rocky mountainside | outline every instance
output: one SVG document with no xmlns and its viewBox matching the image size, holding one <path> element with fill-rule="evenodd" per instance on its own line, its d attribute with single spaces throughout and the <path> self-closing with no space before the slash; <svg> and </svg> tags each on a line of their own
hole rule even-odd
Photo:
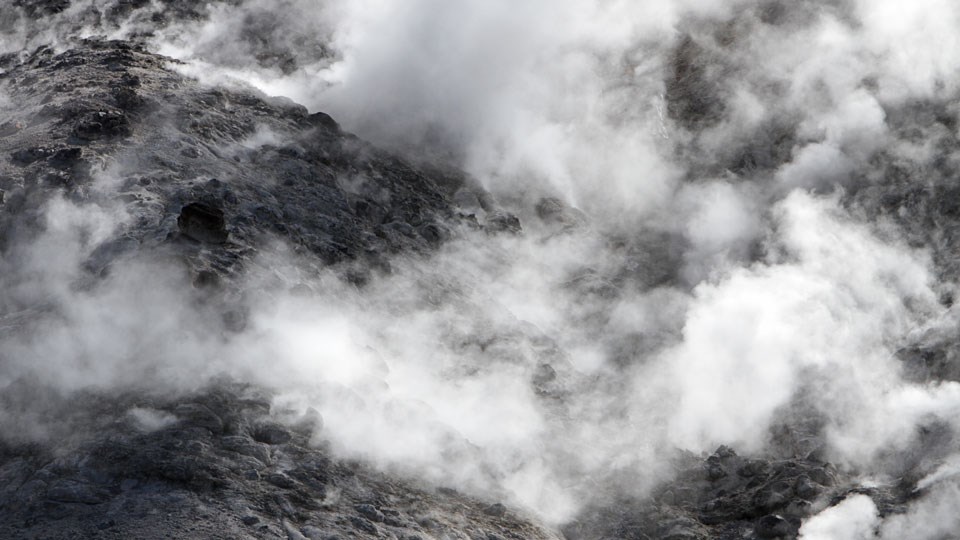
<svg viewBox="0 0 960 540">
<path fill-rule="evenodd" d="M 2 76 L 18 107 L 3 123 L 4 249 L 10 258 L 45 232 L 44 214 L 51 199 L 61 196 L 89 210 L 120 205 L 130 214 L 126 224 L 97 245 L 82 263 L 82 287 L 95 287 L 119 259 L 142 256 L 173 258 L 183 264 L 196 291 L 219 312 L 223 333 L 243 330 L 243 312 L 228 301 L 237 276 L 266 244 L 267 234 L 284 239 L 321 265 L 336 265 L 348 281 L 362 285 L 366 273 L 389 271 L 389 256 L 399 250 L 425 250 L 441 241 L 454 220 L 448 193 L 456 179 L 420 170 L 341 131 L 331 118 L 282 100 L 201 87 L 166 68 L 166 60 L 127 42 L 90 40 L 61 53 L 42 47 L 8 68 Z M 175 399 L 91 392 L 66 397 L 24 378 L 6 384 L 3 396 L 6 434 L 2 469 L 3 538 L 270 538 L 324 538 L 391 534 L 403 538 L 450 534 L 487 537 L 548 538 L 554 535 L 495 504 L 471 501 L 450 489 L 437 491 L 384 477 L 359 464 L 333 461 L 311 437 L 322 432 L 319 415 L 297 419 L 292 427 L 277 422 L 268 397 L 258 390 L 225 381 Z M 36 402 L 43 403 L 39 416 L 63 419 L 54 443 L 31 440 L 25 420 L 12 417 Z M 4 331 L 9 337 L 32 324 L 30 299 L 10 295 Z M 377 185 L 338 185 L 337 178 L 362 172 L 375 176 Z M 244 146 L 260 132 L 283 143 Z M 121 164 L 108 181 L 97 175 L 105 162 Z M 9 275 L 10 287 L 28 277 Z"/>
<path fill-rule="evenodd" d="M 360 464 L 331 459 L 318 436 L 323 424 L 317 412 L 293 419 L 272 408 L 269 397 L 251 387 L 225 382 L 197 394 L 163 402 L 136 395 L 103 397 L 96 394 L 65 399 L 46 395 L 46 413 L 67 417 L 73 426 L 81 426 L 94 435 L 52 448 L 37 446 L 11 446 L 3 448 L 3 520 L 0 530 L 4 538 L 377 538 L 381 537 L 412 538 L 449 537 L 478 538 L 557 538 L 556 534 L 501 504 L 472 500 L 449 488 L 439 490 L 379 474 Z M 4 407 L 15 407 L 21 398 L 13 392 L 34 392 L 38 389 L 18 388 L 4 395 Z"/>
<path fill-rule="evenodd" d="M 162 256 L 183 262 L 195 289 L 220 310 L 223 332 L 242 331 L 245 319 L 228 301 L 236 277 L 267 244 L 267 235 L 281 238 L 320 265 L 336 265 L 345 280 L 361 285 L 367 273 L 389 271 L 389 255 L 400 250 L 427 250 L 443 240 L 447 227 L 456 226 L 448 192 L 459 179 L 421 170 L 342 131 L 330 117 L 282 100 L 201 87 L 164 67 L 167 61 L 127 42 L 93 40 L 60 53 L 41 47 L 2 75 L 18 105 L 3 127 L 4 247 L 11 254 L 43 232 L 45 206 L 58 195 L 88 208 L 122 205 L 131 219 L 81 263 L 89 288 L 123 257 Z M 5 386 L 4 410 L 16 411 L 42 399 L 42 416 L 63 418 L 64 439 L 54 446 L 29 440 L 23 423 L 4 426 L 12 438 L 3 448 L 3 538 L 127 537 L 132 538 L 319 538 L 392 535 L 402 538 L 450 535 L 514 538 L 550 538 L 553 534 L 496 504 L 471 501 L 449 487 L 438 491 L 377 475 L 361 465 L 334 461 L 309 441 L 322 430 L 320 416 L 297 419 L 293 428 L 273 421 L 269 397 L 256 390 L 225 381 L 170 401 L 140 396 L 58 395 L 21 378 Z M 17 306 L 6 317 L 5 333 L 14 334 L 30 324 L 29 306 Z M 95 172 L 103 162 L 122 163 L 118 178 L 103 181 Z M 338 185 L 337 178 L 363 173 L 377 182 Z M 283 143 L 244 146 L 260 132 Z"/>
<path fill-rule="evenodd" d="M 521 145 L 573 161 L 523 160 L 503 149 L 509 137 L 469 153 L 463 123 L 395 124 L 424 112 L 395 109 L 381 132 L 368 127 L 397 88 L 359 88 L 353 101 L 311 82 L 357 53 L 317 5 L 290 0 L 278 8 L 252 1 L 14 0 L 0 16 L 0 538 L 579 539 L 836 538 L 951 538 L 948 508 L 956 485 L 956 321 L 958 92 L 948 79 L 903 98 L 879 69 L 840 95 L 835 78 L 802 85 L 802 105 L 778 70 L 747 67 L 766 39 L 806 39 L 809 29 L 854 21 L 860 12 L 848 2 L 741 3 L 729 13 L 691 13 L 670 22 L 671 37 L 586 56 L 597 59 L 604 82 L 591 106 L 563 106 L 550 126 L 523 124 Z M 264 75 L 299 85 L 293 95 L 323 94 L 352 123 L 265 91 Z M 621 159 L 632 175 L 664 177 L 658 185 L 619 185 Z M 575 95 L 564 75 L 550 83 Z M 583 121 L 572 110 L 603 110 Z M 447 105 L 441 86 L 428 101 Z M 362 128 L 376 144 L 350 132 Z"/>
</svg>

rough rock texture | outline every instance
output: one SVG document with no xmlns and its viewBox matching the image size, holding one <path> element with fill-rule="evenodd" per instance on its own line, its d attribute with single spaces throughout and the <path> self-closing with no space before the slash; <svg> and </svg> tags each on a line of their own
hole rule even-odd
<svg viewBox="0 0 960 540">
<path fill-rule="evenodd" d="M 120 207 L 130 216 L 123 231 L 97 249 L 85 266 L 94 279 L 107 273 L 114 262 L 137 253 L 164 253 L 186 264 L 197 288 L 224 286 L 276 237 L 322 264 L 343 267 L 346 278 L 362 285 L 364 272 L 388 271 L 391 252 L 432 249 L 456 220 L 447 194 L 463 185 L 460 178 L 424 171 L 342 132 L 330 116 L 254 93 L 206 88 L 169 70 L 169 61 L 128 42 L 86 40 L 62 54 L 43 47 L 10 64 L 0 79 L 19 100 L 16 112 L 0 121 L 0 187 L 3 191 L 0 249 L 10 251 L 43 231 L 42 211 L 53 196 L 105 208 Z M 450 489 L 435 492 L 411 479 L 388 478 L 362 465 L 331 461 L 317 437 L 323 419 L 305 418 L 286 424 L 271 416 L 269 401 L 248 388 L 227 384 L 176 399 L 91 394 L 66 399 L 51 392 L 45 415 L 62 419 L 59 445 L 9 442 L 0 453 L 0 537 L 7 538 L 399 538 L 555 538 L 555 534 L 507 508 L 469 499 Z M 20 381 L 6 388 L 3 398 L 8 411 L 49 391 Z M 55 6 L 28 5 L 28 12 L 56 13 Z M 242 314 L 233 314 L 225 328 L 242 329 Z M 519 228 L 512 215 L 493 230 Z"/>
<path fill-rule="evenodd" d="M 191 258 L 208 257 L 202 264 L 227 272 L 267 235 L 274 235 L 330 264 L 359 259 L 385 263 L 384 255 L 399 249 L 424 249 L 441 239 L 452 212 L 440 185 L 457 180 L 429 175 L 343 132 L 323 113 L 311 115 L 297 104 L 250 94 L 203 88 L 167 68 L 168 61 L 125 42 L 88 41 L 60 55 L 47 48 L 34 51 L 26 60 L 1 76 L 21 103 L 16 116 L 4 121 L 6 135 L 0 140 L 0 153 L 9 157 L 0 166 L 0 187 L 8 197 L 4 234 L 18 229 L 8 224 L 35 210 L 57 189 L 73 200 L 92 201 L 99 197 L 119 199 L 135 219 L 124 237 L 150 248 L 180 236 L 222 246 L 204 253 L 201 246 L 180 246 Z M 99 180 L 91 177 L 91 165 L 110 158 L 122 165 Z M 90 192 L 98 180 L 117 185 L 111 193 Z M 277 147 L 273 140 L 288 141 Z"/>
<path fill-rule="evenodd" d="M 415 480 L 388 477 L 359 464 L 333 461 L 327 456 L 316 418 L 293 418 L 271 409 L 269 397 L 250 387 L 226 382 L 194 394 L 171 399 L 129 395 L 100 400 L 91 395 L 83 412 L 71 411 L 78 403 L 51 396 L 48 408 L 86 426 L 93 435 L 72 440 L 53 451 L 30 446 L 0 446 L 0 537 L 62 539 L 85 538 L 270 538 L 330 540 L 334 538 L 398 538 L 541 539 L 558 538 L 555 534 L 511 510 L 462 497 L 453 490 L 418 487 Z"/>
<path fill-rule="evenodd" d="M 676 478 L 655 491 L 648 500 L 624 499 L 584 513 L 579 521 L 564 529 L 565 536 L 570 539 L 606 537 L 633 540 L 664 539 L 684 539 L 795 538 L 802 521 L 816 510 L 838 502 L 854 491 L 849 486 L 852 479 L 843 475 L 832 465 L 816 458 L 771 459 L 740 457 L 729 447 L 721 447 L 705 460 L 683 455 L 675 462 Z M 897 495 L 881 488 L 868 491 L 886 512 L 895 511 Z"/>
</svg>

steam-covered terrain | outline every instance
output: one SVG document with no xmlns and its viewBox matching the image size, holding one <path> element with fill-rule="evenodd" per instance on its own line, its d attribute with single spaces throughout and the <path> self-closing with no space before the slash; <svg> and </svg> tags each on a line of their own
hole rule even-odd
<svg viewBox="0 0 960 540">
<path fill-rule="evenodd" d="M 550 0 L 0 0 L 0 538 L 577 539 L 945 539 L 960 530 L 960 367 L 955 275 L 960 267 L 960 7 L 947 0 L 664 1 Z"/>
</svg>

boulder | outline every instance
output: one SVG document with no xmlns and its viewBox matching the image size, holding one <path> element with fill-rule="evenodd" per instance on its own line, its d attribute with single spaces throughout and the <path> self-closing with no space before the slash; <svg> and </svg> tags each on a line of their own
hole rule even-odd
<svg viewBox="0 0 960 540">
<path fill-rule="evenodd" d="M 518 234 L 522 232 L 522 228 L 520 220 L 514 215 L 503 211 L 497 211 L 489 214 L 486 219 L 485 228 L 489 233 L 505 233 Z"/>
</svg>

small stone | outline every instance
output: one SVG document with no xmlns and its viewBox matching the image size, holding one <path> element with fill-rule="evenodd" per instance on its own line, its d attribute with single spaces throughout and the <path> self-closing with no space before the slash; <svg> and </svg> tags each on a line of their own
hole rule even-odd
<svg viewBox="0 0 960 540">
<path fill-rule="evenodd" d="M 518 234 L 522 232 L 522 227 L 519 219 L 512 214 L 505 212 L 494 212 L 487 216 L 485 227 L 488 232 L 495 233 L 504 233 Z"/>
<path fill-rule="evenodd" d="M 565 228 L 574 228 L 582 226 L 587 223 L 587 219 L 584 213 L 577 209 L 566 206 L 563 202 L 556 198 L 549 197 L 540 200 L 535 207 L 536 214 L 540 220 L 544 223 Z"/>
<path fill-rule="evenodd" d="M 809 500 L 815 498 L 819 492 L 819 487 L 806 475 L 802 475 L 795 481 L 794 490 L 798 497 Z"/>
<path fill-rule="evenodd" d="M 406 523 L 402 520 L 392 516 L 385 516 L 383 522 L 386 525 L 399 528 L 406 526 Z"/>
<path fill-rule="evenodd" d="M 285 489 L 289 489 L 295 487 L 295 482 L 291 478 L 284 474 L 280 473 L 271 473 L 266 476 L 266 481 L 274 486 L 279 487 Z"/>
<path fill-rule="evenodd" d="M 832 486 L 836 482 L 835 473 L 831 470 L 832 466 L 826 464 L 825 466 L 816 468 L 809 471 L 809 478 L 813 481 L 823 486 Z"/>
<path fill-rule="evenodd" d="M 550 364 L 542 363 L 537 366 L 533 376 L 533 381 L 536 386 L 541 387 L 546 385 L 556 380 L 557 378 L 557 372 Z"/>
<path fill-rule="evenodd" d="M 309 115 L 308 120 L 312 125 L 323 128 L 334 133 L 340 133 L 340 125 L 329 115 L 322 112 L 317 112 Z"/>
<path fill-rule="evenodd" d="M 787 504 L 792 487 L 791 485 L 785 482 L 777 482 L 757 492 L 753 499 L 753 505 L 762 511 L 767 512 L 781 508 Z"/>
<path fill-rule="evenodd" d="M 369 520 L 363 517 L 351 516 L 349 519 L 352 525 L 359 530 L 371 534 L 378 534 L 378 530 L 376 526 Z"/>
<path fill-rule="evenodd" d="M 538 217 L 545 222 L 559 221 L 561 219 L 565 206 L 559 199 L 552 197 L 546 197 L 537 202 L 535 210 Z"/>
<path fill-rule="evenodd" d="M 749 478 L 765 473 L 768 467 L 764 462 L 757 460 L 751 460 L 746 462 L 743 466 L 739 468 L 737 472 L 740 477 Z"/>
<path fill-rule="evenodd" d="M 242 455 L 251 457 L 264 464 L 270 464 L 270 454 L 269 447 L 261 443 L 256 442 L 245 436 L 225 436 L 221 438 L 221 445 L 224 449 L 232 451 Z"/>
<path fill-rule="evenodd" d="M 305 536 L 310 540 L 330 540 L 330 537 L 325 536 L 323 530 L 317 527 L 308 525 L 301 528 L 301 533 Z"/>
<path fill-rule="evenodd" d="M 491 516 L 498 517 L 503 517 L 506 513 L 506 508 L 503 504 L 499 503 L 494 504 L 489 506 L 484 509 L 484 513 Z"/>
<path fill-rule="evenodd" d="M 273 497 L 273 501 L 284 515 L 291 518 L 296 518 L 298 514 L 297 509 L 293 505 L 290 500 L 276 492 Z"/>
<path fill-rule="evenodd" d="M 445 232 L 437 223 L 425 223 L 418 228 L 419 236 L 432 245 L 438 245 L 446 236 Z"/>
<path fill-rule="evenodd" d="M 85 141 L 89 141 L 101 139 L 107 139 L 115 137 L 130 135 L 129 122 L 125 114 L 119 111 L 105 110 L 101 110 L 88 113 L 79 120 L 74 129 L 74 136 L 78 139 Z"/>
<path fill-rule="evenodd" d="M 0 138 L 8 137 L 17 133 L 23 129 L 23 125 L 19 122 L 6 122 L 0 125 Z"/>
<path fill-rule="evenodd" d="M 274 423 L 264 423 L 257 426 L 254 430 L 253 437 L 256 441 L 271 445 L 275 445 L 284 444 L 290 441 L 292 437 L 291 433 L 281 425 Z"/>
<path fill-rule="evenodd" d="M 374 522 L 383 522 L 385 518 L 384 514 L 373 505 L 371 504 L 359 504 L 354 506 L 354 509 L 360 514 L 366 518 Z"/>
<path fill-rule="evenodd" d="M 784 509 L 782 512 L 783 515 L 799 518 L 803 518 L 809 516 L 812 512 L 812 503 L 805 500 L 800 499 L 791 501 Z"/>
<path fill-rule="evenodd" d="M 789 522 L 779 515 L 772 514 L 763 517 L 757 523 L 755 530 L 758 537 L 763 538 L 774 538 L 790 536 L 795 532 L 793 527 Z"/>
<path fill-rule="evenodd" d="M 287 540 L 308 540 L 293 524 L 286 520 L 283 520 L 283 526 L 284 530 L 287 536 Z"/>
<path fill-rule="evenodd" d="M 727 476 L 727 473 L 723 467 L 717 463 L 713 463 L 715 464 L 710 464 L 707 468 L 707 476 L 710 481 L 716 481 L 721 479 Z"/>
<path fill-rule="evenodd" d="M 252 515 L 247 515 L 249 516 L 244 516 L 241 520 L 245 525 L 250 526 L 256 525 L 260 522 L 260 518 Z"/>
<path fill-rule="evenodd" d="M 731 448 L 725 445 L 720 445 L 714 453 L 713 456 L 716 456 L 721 459 L 736 457 L 736 452 Z"/>
<path fill-rule="evenodd" d="M 416 230 L 410 224 L 400 221 L 392 221 L 383 225 L 384 230 L 407 237 L 412 238 L 416 236 Z"/>
</svg>

